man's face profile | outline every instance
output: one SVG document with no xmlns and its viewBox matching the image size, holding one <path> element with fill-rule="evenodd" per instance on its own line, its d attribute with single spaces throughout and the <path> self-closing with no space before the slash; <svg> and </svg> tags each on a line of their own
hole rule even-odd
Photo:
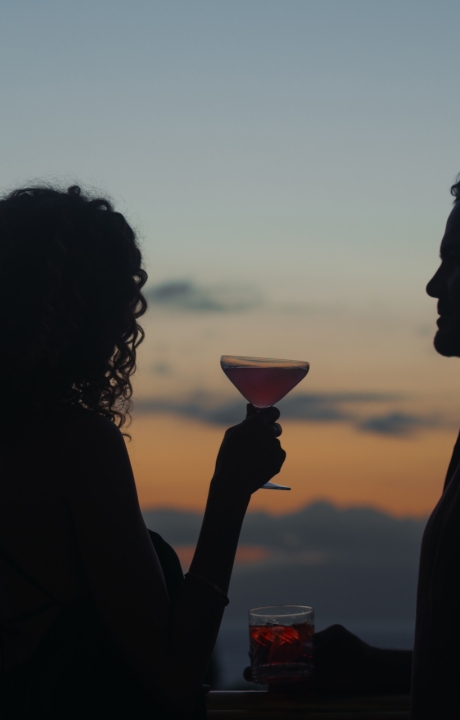
<svg viewBox="0 0 460 720">
<path fill-rule="evenodd" d="M 434 346 L 438 353 L 445 356 L 460 356 L 460 202 L 457 202 L 449 216 L 440 249 L 441 265 L 428 284 L 426 290 L 431 297 L 438 298 L 438 309 L 439 317 L 437 321 L 438 329 L 434 339 Z"/>
</svg>

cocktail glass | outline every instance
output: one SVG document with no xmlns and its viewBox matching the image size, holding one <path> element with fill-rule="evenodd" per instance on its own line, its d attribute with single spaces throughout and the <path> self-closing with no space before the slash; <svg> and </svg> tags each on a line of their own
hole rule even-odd
<svg viewBox="0 0 460 720">
<path fill-rule="evenodd" d="M 223 371 L 243 396 L 255 407 L 259 409 L 270 407 L 280 400 L 287 394 L 305 377 L 309 370 L 309 363 L 304 361 L 298 361 L 282 359 L 254 357 L 223 355 L 220 360 Z M 266 483 L 262 488 L 271 489 L 290 490 L 289 487 L 273 483 Z"/>
<path fill-rule="evenodd" d="M 312 637 L 314 633 L 314 609 L 308 606 L 285 605 L 254 608 L 249 612 L 250 652 L 252 675 L 254 682 L 265 684 L 282 684 L 301 681 L 309 677 L 312 671 Z"/>
</svg>

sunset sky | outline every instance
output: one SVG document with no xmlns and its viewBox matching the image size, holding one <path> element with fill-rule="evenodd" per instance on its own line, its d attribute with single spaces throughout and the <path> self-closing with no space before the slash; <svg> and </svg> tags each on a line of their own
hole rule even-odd
<svg viewBox="0 0 460 720">
<path fill-rule="evenodd" d="M 3 4 L 0 28 L 1 86 L 0 186 L 4 191 L 33 182 L 79 183 L 109 195 L 138 231 L 146 261 L 150 307 L 143 323 L 148 337 L 140 348 L 130 451 L 142 506 L 202 509 L 224 428 L 244 417 L 245 403 L 220 370 L 219 356 L 226 353 L 304 359 L 312 363 L 308 377 L 280 406 L 287 459 L 279 481 L 292 486 L 291 493 L 258 492 L 250 508 L 282 514 L 321 498 L 342 506 L 368 505 L 399 515 L 425 516 L 436 503 L 460 421 L 460 363 L 437 356 L 432 347 L 437 303 L 425 295 L 424 286 L 437 267 L 439 244 L 451 205 L 449 189 L 460 169 L 460 102 L 458 64 L 460 5 L 456 0 L 150 0 L 23 0 Z"/>
</svg>

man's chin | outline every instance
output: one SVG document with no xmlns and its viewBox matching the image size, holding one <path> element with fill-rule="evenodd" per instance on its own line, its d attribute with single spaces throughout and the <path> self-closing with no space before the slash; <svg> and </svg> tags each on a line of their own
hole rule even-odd
<svg viewBox="0 0 460 720">
<path fill-rule="evenodd" d="M 460 338 L 458 333 L 450 332 L 440 329 L 437 332 L 434 338 L 434 347 L 438 353 L 446 357 L 460 357 Z"/>
</svg>

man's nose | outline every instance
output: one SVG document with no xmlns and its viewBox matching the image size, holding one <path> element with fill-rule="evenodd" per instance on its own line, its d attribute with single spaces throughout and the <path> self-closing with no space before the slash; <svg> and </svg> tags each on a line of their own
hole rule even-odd
<svg viewBox="0 0 460 720">
<path fill-rule="evenodd" d="M 441 289 L 441 266 L 429 281 L 426 287 L 426 292 L 430 297 L 439 298 Z"/>
</svg>

